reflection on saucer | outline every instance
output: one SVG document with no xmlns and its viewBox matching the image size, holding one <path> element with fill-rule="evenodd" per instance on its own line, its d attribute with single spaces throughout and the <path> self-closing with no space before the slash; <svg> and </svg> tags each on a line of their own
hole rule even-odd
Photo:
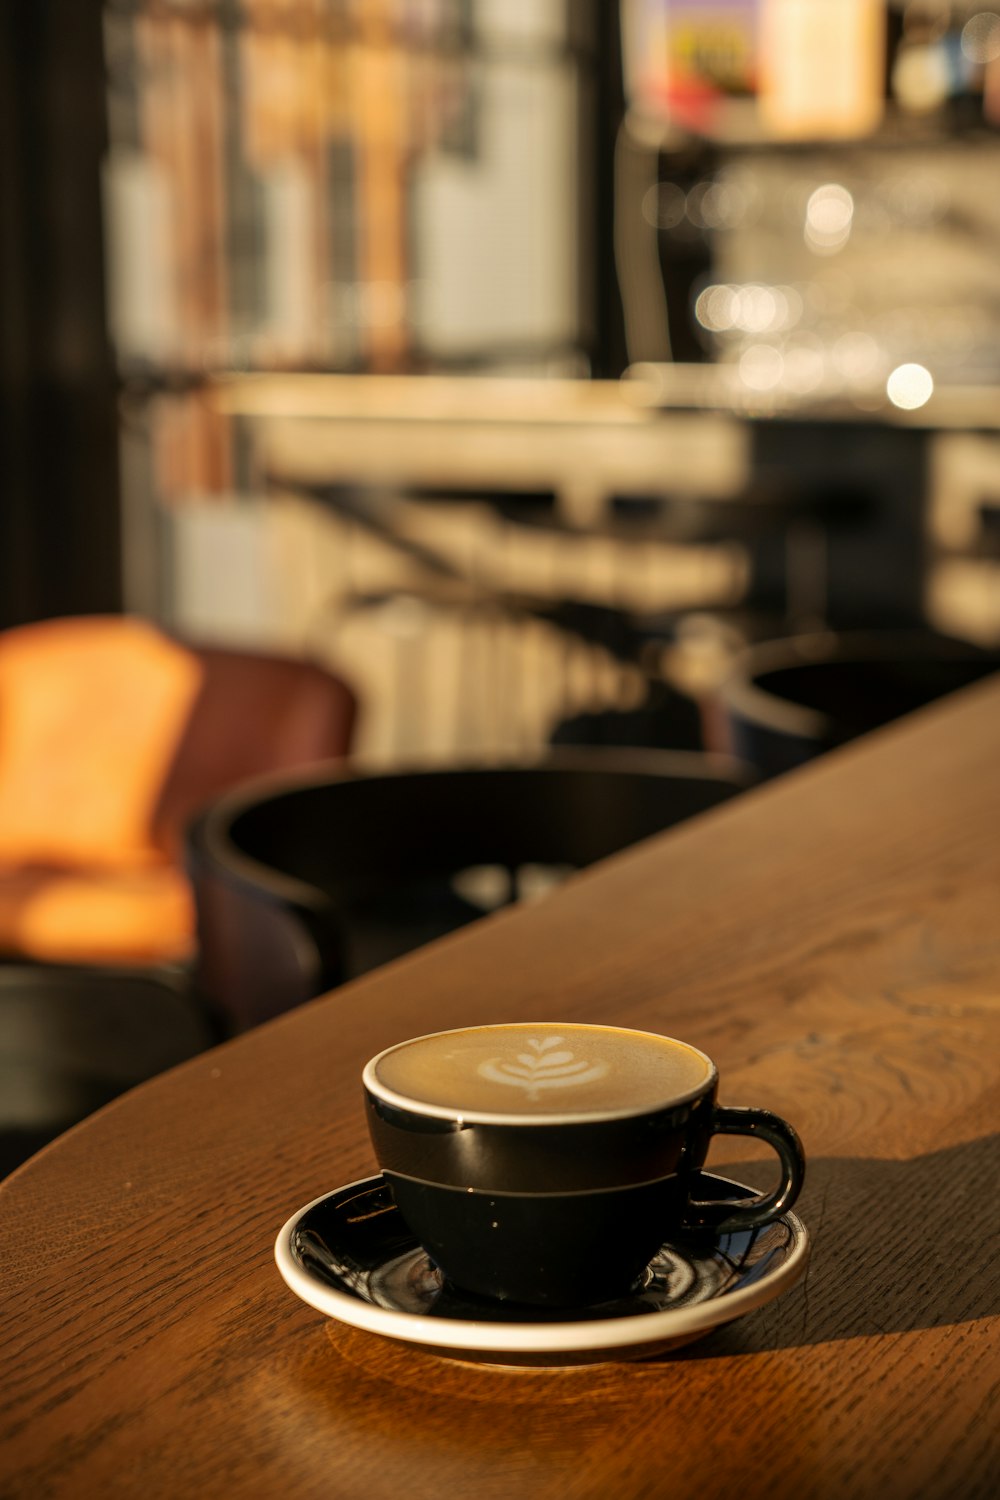
<svg viewBox="0 0 1000 1500">
<path fill-rule="evenodd" d="M 719 1235 L 708 1233 L 662 1246 L 637 1286 L 617 1301 L 576 1309 L 527 1308 L 476 1298 L 448 1285 L 409 1232 L 381 1175 L 345 1186 L 305 1206 L 284 1225 L 274 1246 L 278 1269 L 289 1288 L 315 1309 L 357 1328 L 461 1358 L 496 1363 L 556 1365 L 648 1356 L 681 1346 L 779 1296 L 800 1278 L 808 1260 L 808 1232 L 791 1212 L 768 1226 Z M 701 1200 L 734 1201 L 749 1196 L 755 1190 L 703 1172 L 695 1190 Z"/>
</svg>

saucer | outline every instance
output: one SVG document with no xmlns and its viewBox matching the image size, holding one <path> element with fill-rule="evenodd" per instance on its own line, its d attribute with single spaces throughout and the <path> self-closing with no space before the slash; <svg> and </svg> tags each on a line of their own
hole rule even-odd
<svg viewBox="0 0 1000 1500">
<path fill-rule="evenodd" d="M 276 1238 L 275 1257 L 280 1275 L 295 1294 L 318 1311 L 356 1328 L 457 1358 L 495 1363 L 554 1365 L 650 1356 L 686 1344 L 776 1298 L 799 1280 L 808 1261 L 809 1237 L 801 1221 L 791 1212 L 762 1227 L 717 1235 L 706 1231 L 661 1246 L 636 1288 L 619 1300 L 578 1309 L 533 1309 L 474 1298 L 446 1285 L 434 1264 L 416 1242 L 395 1205 L 388 1186 L 380 1175 L 344 1186 L 307 1204 L 288 1220 Z M 702 1172 L 692 1194 L 702 1201 L 735 1201 L 753 1196 L 757 1190 Z"/>
</svg>

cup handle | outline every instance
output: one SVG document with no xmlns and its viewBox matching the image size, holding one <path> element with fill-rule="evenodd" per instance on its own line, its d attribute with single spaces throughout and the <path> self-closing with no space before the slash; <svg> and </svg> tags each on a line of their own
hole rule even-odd
<svg viewBox="0 0 1000 1500">
<path fill-rule="evenodd" d="M 779 1116 L 765 1109 L 715 1106 L 711 1134 L 752 1136 L 766 1141 L 777 1153 L 782 1167 L 782 1178 L 773 1192 L 738 1202 L 689 1202 L 685 1217 L 686 1226 L 693 1228 L 710 1228 L 717 1233 L 743 1230 L 772 1222 L 793 1205 L 802 1187 L 805 1173 L 805 1160 L 802 1145 L 794 1129 Z"/>
</svg>

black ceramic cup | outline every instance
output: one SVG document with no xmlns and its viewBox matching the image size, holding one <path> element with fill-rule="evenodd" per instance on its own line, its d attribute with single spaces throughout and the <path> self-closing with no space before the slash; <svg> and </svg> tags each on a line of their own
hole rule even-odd
<svg viewBox="0 0 1000 1500">
<path fill-rule="evenodd" d="M 722 1107 L 717 1103 L 718 1069 L 704 1053 L 682 1041 L 623 1028 L 559 1023 L 514 1023 L 434 1033 L 390 1047 L 368 1062 L 363 1077 L 370 1134 L 383 1174 L 410 1229 L 450 1283 L 476 1296 L 538 1306 L 579 1307 L 621 1297 L 639 1284 L 646 1267 L 664 1242 L 697 1231 L 720 1233 L 768 1223 L 792 1206 L 802 1185 L 806 1163 L 793 1127 L 767 1109 Z M 782 1177 L 774 1191 L 736 1203 L 700 1203 L 693 1192 L 713 1134 L 748 1135 L 768 1141 L 779 1157 Z"/>
</svg>

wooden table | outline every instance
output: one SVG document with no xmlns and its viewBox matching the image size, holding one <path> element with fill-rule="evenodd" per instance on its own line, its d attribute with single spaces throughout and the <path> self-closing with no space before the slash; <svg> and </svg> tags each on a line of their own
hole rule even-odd
<svg viewBox="0 0 1000 1500">
<path fill-rule="evenodd" d="M 0 1494 L 14 1497 L 362 1497 L 366 1500 L 704 1496 L 970 1497 L 996 1494 L 1000 1303 L 997 1215 L 1000 1079 L 1000 681 L 992 680 L 588 872 L 539 905 L 489 920 L 139 1088 L 31 1161 L 0 1190 L 2 1268 Z M 290 1295 L 272 1265 L 272 1241 L 285 1216 L 320 1193 L 372 1171 L 357 1078 L 367 1056 L 403 1035 L 475 1021 L 565 1017 L 658 1029 L 691 1039 L 720 1061 L 723 1101 L 768 1104 L 799 1125 L 811 1163 L 800 1210 L 815 1239 L 809 1279 L 787 1295 L 672 1357 L 559 1371 L 499 1371 L 447 1362 L 329 1322 Z M 744 1174 L 767 1172 L 732 1142 Z"/>
</svg>

